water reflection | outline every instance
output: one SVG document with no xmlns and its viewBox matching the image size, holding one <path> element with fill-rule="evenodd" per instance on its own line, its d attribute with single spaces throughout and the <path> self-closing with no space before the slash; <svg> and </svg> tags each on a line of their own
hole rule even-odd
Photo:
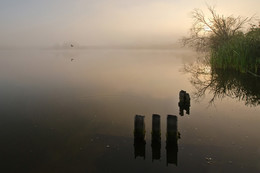
<svg viewBox="0 0 260 173">
<path fill-rule="evenodd" d="M 144 140 L 140 140 L 135 138 L 134 141 L 134 154 L 135 158 L 140 157 L 142 157 L 145 161 L 145 151 L 146 141 Z"/>
<path fill-rule="evenodd" d="M 32 56 L 25 54 L 0 52 L 0 76 L 1 80 L 0 89 L 0 127 L 1 145 L 2 163 L 4 172 L 111 172 L 115 173 L 124 171 L 129 172 L 190 172 L 197 170 L 204 172 L 213 172 L 231 169 L 235 172 L 259 172 L 258 166 L 260 137 L 258 131 L 260 119 L 259 108 L 242 107 L 236 102 L 232 102 L 227 106 L 219 103 L 219 111 L 216 113 L 200 104 L 192 105 L 196 110 L 196 115 L 188 117 L 178 117 L 178 129 L 182 131 L 185 136 L 180 144 L 166 145 L 166 115 L 171 112 L 178 114 L 178 93 L 182 88 L 191 94 L 191 85 L 185 75 L 179 74 L 179 68 L 182 64 L 182 58 L 174 58 L 174 51 L 133 50 L 113 51 L 90 50 L 82 51 L 67 51 L 72 54 L 64 58 L 61 51 L 55 51 L 59 56 L 51 52 L 37 52 Z M 151 148 L 152 113 L 160 113 L 161 137 L 161 150 L 155 145 Z M 144 119 L 146 128 L 145 138 L 134 142 L 133 135 L 135 114 L 140 112 L 146 115 Z M 216 159 L 216 164 L 209 165 L 205 163 L 205 157 Z M 156 155 L 156 151 L 160 151 L 160 160 L 156 160 Z M 177 156 L 178 167 L 171 161 Z M 230 158 L 233 164 L 227 164 Z M 168 156 L 168 167 L 165 165 Z M 154 162 L 151 161 L 154 152 Z M 244 116 L 246 112 L 250 117 Z M 225 116 L 231 112 L 230 116 Z M 178 151 L 178 147 L 183 149 Z M 73 57 L 74 61 L 69 60 Z M 240 169 L 241 164 L 244 168 Z"/>
<path fill-rule="evenodd" d="M 175 115 L 168 115 L 167 118 L 167 122 L 166 143 L 166 164 L 168 167 L 168 164 L 173 164 L 177 166 L 178 160 L 178 140 L 180 137 L 180 133 L 178 132 L 177 123 L 177 116 Z M 145 147 L 146 143 L 145 138 L 145 133 L 144 116 L 138 115 L 135 116 L 134 143 L 134 152 L 135 158 L 138 157 L 143 157 L 145 160 Z M 152 154 L 152 161 L 161 159 L 161 136 L 160 119 L 160 115 L 156 114 L 153 114 L 152 121 L 152 136 L 151 140 Z"/>
<path fill-rule="evenodd" d="M 200 99 L 205 97 L 205 94 L 210 93 L 213 95 L 209 102 L 210 103 L 214 103 L 215 99 L 220 98 L 228 97 L 236 99 L 245 102 L 245 105 L 256 106 L 260 104 L 260 78 L 255 77 L 249 74 L 243 74 L 236 72 L 227 70 L 215 69 L 211 69 L 210 64 L 209 66 L 209 61 L 205 58 L 206 59 L 198 60 L 192 64 L 185 64 L 184 71 L 190 73 L 191 77 L 190 82 L 194 86 L 196 90 L 193 96 L 196 101 L 200 101 Z"/>
</svg>

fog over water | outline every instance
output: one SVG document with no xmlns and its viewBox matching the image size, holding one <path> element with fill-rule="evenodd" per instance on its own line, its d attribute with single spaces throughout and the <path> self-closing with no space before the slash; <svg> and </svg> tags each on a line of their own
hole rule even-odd
<svg viewBox="0 0 260 173">
<path fill-rule="evenodd" d="M 205 53 L 199 53 L 187 48 L 181 47 L 178 41 L 187 35 L 192 24 L 191 11 L 196 8 L 206 11 L 207 5 L 214 6 L 217 12 L 224 15 L 245 16 L 259 15 L 260 0 L 134 0 L 0 0 L 0 137 L 1 169 L 3 173 L 22 172 L 30 173 L 55 172 L 87 172 L 96 173 L 111 172 L 115 173 L 162 172 L 167 173 L 178 172 L 225 173 L 260 173 L 260 137 L 259 133 L 260 121 L 260 79 L 248 73 L 240 73 L 213 69 L 205 59 Z"/>
<path fill-rule="evenodd" d="M 200 8 L 205 10 L 207 4 L 216 6 L 216 9 L 219 13 L 228 15 L 231 14 L 245 16 L 259 15 L 260 0 L 246 0 L 238 1 L 232 0 L 228 1 L 220 0 L 197 0 L 191 1 L 185 0 L 181 1 L 177 0 L 134 0 L 130 1 L 122 0 L 101 0 L 97 1 L 91 0 L 77 0 L 73 1 L 55 0 L 36 1 L 30 0 L 0 0 L 0 21 L 1 25 L 0 34 L 0 47 L 11 47 L 15 46 L 22 47 L 37 47 L 42 46 L 47 47 L 60 45 L 70 42 L 81 45 L 166 45 L 175 43 L 180 37 L 186 35 L 191 24 L 190 13 L 194 8 Z"/>
</svg>

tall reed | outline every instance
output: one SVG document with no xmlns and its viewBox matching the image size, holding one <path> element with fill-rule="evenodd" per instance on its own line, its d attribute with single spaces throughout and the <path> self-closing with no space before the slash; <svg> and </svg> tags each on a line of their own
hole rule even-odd
<svg viewBox="0 0 260 173">
<path fill-rule="evenodd" d="M 235 70 L 241 72 L 249 72 L 255 75 L 260 75 L 260 26 L 253 25 L 251 24 L 258 21 L 253 17 L 243 17 L 239 16 L 235 17 L 233 15 L 227 16 L 219 15 L 213 7 L 207 6 L 210 13 L 208 18 L 203 11 L 199 9 L 193 9 L 192 14 L 193 24 L 190 30 L 190 35 L 182 39 L 183 44 L 190 46 L 194 48 L 198 51 L 205 51 L 210 53 L 211 64 L 213 68 L 226 69 L 230 69 Z M 244 28 L 248 28 L 248 32 L 243 32 Z M 205 26 L 207 29 L 206 31 Z"/>
<path fill-rule="evenodd" d="M 254 28 L 249 31 L 249 32 L 245 34 L 241 32 L 233 36 L 228 40 L 222 41 L 220 44 L 219 42 L 217 47 L 211 49 L 211 63 L 215 68 L 228 69 L 233 69 L 242 72 L 252 72 L 256 74 L 260 72 L 260 28 Z"/>
</svg>

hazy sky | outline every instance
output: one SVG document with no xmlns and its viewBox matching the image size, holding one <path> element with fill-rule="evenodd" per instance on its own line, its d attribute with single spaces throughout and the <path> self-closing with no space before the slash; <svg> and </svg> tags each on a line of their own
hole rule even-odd
<svg viewBox="0 0 260 173">
<path fill-rule="evenodd" d="M 51 46 L 57 44 L 61 44 L 64 42 L 76 42 L 82 45 L 96 45 L 119 44 L 166 44 L 175 42 L 181 36 L 187 34 L 189 26 L 191 25 L 190 12 L 195 8 L 205 9 L 207 4 L 216 6 L 216 10 L 220 13 L 246 16 L 259 15 L 260 7 L 260 0 L 0 0 L 0 45 L 33 46 Z"/>
</svg>

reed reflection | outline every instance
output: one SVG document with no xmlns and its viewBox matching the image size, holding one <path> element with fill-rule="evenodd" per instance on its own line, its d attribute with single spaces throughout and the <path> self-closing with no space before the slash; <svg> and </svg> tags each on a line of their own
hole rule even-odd
<svg viewBox="0 0 260 173">
<path fill-rule="evenodd" d="M 214 102 L 217 98 L 223 99 L 221 98 L 227 97 L 234 98 L 245 103 L 245 105 L 254 106 L 258 106 L 260 103 L 260 78 L 247 73 L 241 73 L 233 71 L 228 70 L 216 69 L 211 68 L 209 61 L 206 58 L 198 60 L 192 64 L 185 64 L 184 71 L 191 74 L 190 82 L 194 86 L 196 90 L 193 94 L 193 96 L 196 101 L 200 101 L 208 93 L 212 93 L 213 95 L 209 102 L 210 104 Z"/>
</svg>

